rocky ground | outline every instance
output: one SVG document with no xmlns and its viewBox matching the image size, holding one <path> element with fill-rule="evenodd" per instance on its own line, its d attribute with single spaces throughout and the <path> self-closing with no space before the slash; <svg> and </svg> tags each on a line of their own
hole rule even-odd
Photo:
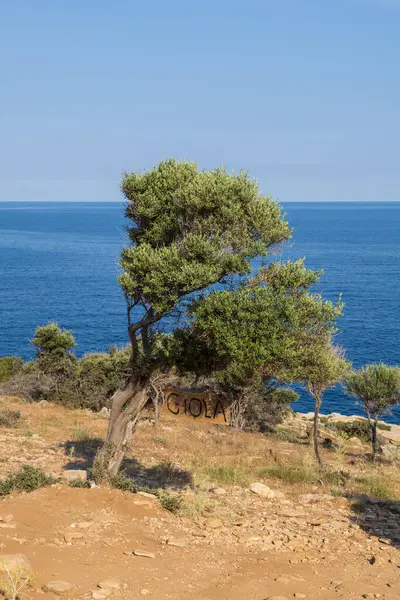
<svg viewBox="0 0 400 600">
<path fill-rule="evenodd" d="M 396 600 L 400 597 L 400 502 L 398 497 L 378 498 L 372 494 L 340 496 L 318 481 L 295 481 L 271 478 L 272 467 L 281 455 L 292 461 L 301 453 L 303 469 L 312 459 L 306 446 L 213 428 L 207 424 L 165 421 L 158 428 L 145 421 L 135 438 L 135 445 L 125 467 L 140 480 L 151 484 L 151 478 L 164 475 L 159 461 L 169 459 L 176 466 L 161 464 L 171 477 L 162 480 L 184 498 L 186 510 L 176 515 L 165 509 L 154 495 L 143 492 L 134 494 L 104 487 L 85 489 L 72 488 L 64 481 L 29 493 L 15 494 L 0 500 L 0 564 L 28 564 L 35 575 L 31 585 L 19 592 L 21 599 L 54 598 L 61 596 L 70 600 L 150 598 L 176 600 L 250 600 L 304 598 L 315 600 L 377 598 Z M 33 464 L 58 476 L 65 476 L 65 470 L 86 468 L 105 431 L 107 421 L 84 411 L 70 411 L 49 405 L 15 405 L 5 401 L 8 407 L 21 411 L 22 424 L 17 428 L 0 430 L 1 471 L 3 475 L 25 464 Z M 339 469 L 356 468 L 373 478 L 361 448 L 358 456 L 352 451 L 324 456 Z M 378 468 L 385 478 L 393 478 L 398 465 L 381 464 Z M 261 465 L 267 465 L 270 471 L 260 471 Z"/>
</svg>

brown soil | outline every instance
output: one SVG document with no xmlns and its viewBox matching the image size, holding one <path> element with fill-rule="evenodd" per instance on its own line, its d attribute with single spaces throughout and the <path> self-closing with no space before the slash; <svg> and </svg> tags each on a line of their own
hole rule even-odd
<svg viewBox="0 0 400 600">
<path fill-rule="evenodd" d="M 367 504 L 361 513 L 354 513 L 354 500 L 327 496 L 327 490 L 308 484 L 290 485 L 262 479 L 269 487 L 285 492 L 284 498 L 266 499 L 251 493 L 245 483 L 220 485 L 227 493 L 219 495 L 209 491 L 210 484 L 200 477 L 204 463 L 211 464 L 206 445 L 218 465 L 225 453 L 246 452 L 252 463 L 266 462 L 267 450 L 303 452 L 300 446 L 265 441 L 264 437 L 235 434 L 180 420 L 167 422 L 156 431 L 154 426 L 142 426 L 137 434 L 135 455 L 141 459 L 139 464 L 131 456 L 127 466 L 142 477 L 150 477 L 151 467 L 164 459 L 178 460 L 182 451 L 178 443 L 198 457 L 192 473 L 186 463 L 182 472 L 192 474 L 200 488 L 201 509 L 197 508 L 198 498 L 195 492 L 182 492 L 193 514 L 175 515 L 163 509 L 156 498 L 107 488 L 77 489 L 59 483 L 32 493 L 9 496 L 0 502 L 0 517 L 13 514 L 12 521 L 0 523 L 0 544 L 2 554 L 25 553 L 36 575 L 34 586 L 21 594 L 22 600 L 43 598 L 42 585 L 51 580 L 60 579 L 77 585 L 76 591 L 65 598 L 89 598 L 99 582 L 108 578 L 118 579 L 120 587 L 112 597 L 130 600 L 147 596 L 159 600 L 260 600 L 273 596 L 314 600 L 371 598 L 400 599 L 400 513 L 396 502 Z M 106 421 L 84 411 L 68 411 L 58 406 L 8 405 L 21 411 L 24 421 L 19 429 L 0 431 L 1 470 L 3 474 L 29 462 L 59 475 L 67 464 L 83 466 L 96 446 L 95 440 L 104 435 Z M 155 558 L 135 556 L 132 551 L 155 553 Z M 171 546 L 166 542 L 172 539 L 185 542 L 183 546 Z M 183 479 L 174 487 L 184 486 Z M 214 456 L 218 447 L 220 456 Z"/>
</svg>

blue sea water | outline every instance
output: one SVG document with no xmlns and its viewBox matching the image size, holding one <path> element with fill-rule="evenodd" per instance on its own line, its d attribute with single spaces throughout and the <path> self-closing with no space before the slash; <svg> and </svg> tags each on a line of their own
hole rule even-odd
<svg viewBox="0 0 400 600">
<path fill-rule="evenodd" d="M 122 203 L 11 203 L 2 202 L 0 206 L 0 355 L 17 354 L 28 360 L 33 354 L 33 348 L 28 344 L 36 327 L 53 320 L 75 332 L 79 354 L 89 351 L 105 351 L 112 344 L 123 345 L 127 343 L 125 303 L 117 284 L 119 252 L 126 240 Z M 344 317 L 340 319 L 337 342 L 346 348 L 347 356 L 356 367 L 374 361 L 382 361 L 392 365 L 400 363 L 400 203 L 288 203 L 283 206 L 290 224 L 294 229 L 293 238 L 283 251 L 283 258 L 306 257 L 307 265 L 315 269 L 325 269 L 317 288 L 327 298 L 336 299 L 341 291 L 345 306 Z M 322 412 L 361 413 L 361 409 L 338 389 L 326 392 Z M 293 408 L 302 411 L 312 411 L 312 402 L 305 393 Z M 400 423 L 400 409 L 396 409 L 388 420 Z"/>
</svg>

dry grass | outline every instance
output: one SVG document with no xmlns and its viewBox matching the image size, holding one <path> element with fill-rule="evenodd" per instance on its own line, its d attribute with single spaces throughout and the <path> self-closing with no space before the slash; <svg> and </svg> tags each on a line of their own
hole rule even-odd
<svg viewBox="0 0 400 600">
<path fill-rule="evenodd" d="M 314 459 L 312 449 L 308 446 L 274 436 L 238 432 L 222 426 L 213 426 L 206 422 L 195 422 L 184 419 L 174 419 L 164 415 L 157 429 L 149 420 L 142 421 L 133 439 L 127 470 L 136 475 L 139 467 L 155 480 L 154 487 L 174 487 L 175 482 L 181 482 L 180 488 L 189 486 L 191 493 L 186 495 L 180 509 L 188 515 L 213 510 L 205 493 L 213 486 L 246 488 L 253 481 L 263 481 L 273 487 L 278 487 L 293 498 L 300 494 L 319 491 L 336 495 L 354 495 L 365 494 L 379 498 L 400 499 L 400 473 L 397 466 L 383 463 L 374 465 L 369 462 L 362 448 L 357 455 L 349 454 L 345 444 L 337 451 L 321 450 L 327 467 L 323 470 L 319 469 Z M 74 459 L 78 449 L 81 453 L 86 447 L 89 451 L 97 439 L 104 439 L 108 422 L 87 410 L 69 410 L 60 406 L 48 405 L 38 406 L 2 400 L 2 408 L 19 410 L 24 423 L 26 445 L 32 444 L 35 432 L 47 441 L 60 442 L 70 442 L 75 451 L 72 456 L 65 455 L 65 463 Z M 83 457 L 77 455 L 76 460 Z"/>
</svg>

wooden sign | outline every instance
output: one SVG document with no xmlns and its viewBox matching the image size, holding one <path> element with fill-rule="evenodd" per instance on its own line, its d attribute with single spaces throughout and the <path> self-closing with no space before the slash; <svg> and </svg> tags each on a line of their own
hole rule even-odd
<svg viewBox="0 0 400 600">
<path fill-rule="evenodd" d="M 209 422 L 229 425 L 230 416 L 229 413 L 229 407 L 227 403 L 223 398 L 208 391 L 203 392 L 199 391 L 179 389 L 170 389 L 165 392 L 164 412 L 174 416 L 184 416 L 198 420 L 209 420 Z"/>
</svg>

